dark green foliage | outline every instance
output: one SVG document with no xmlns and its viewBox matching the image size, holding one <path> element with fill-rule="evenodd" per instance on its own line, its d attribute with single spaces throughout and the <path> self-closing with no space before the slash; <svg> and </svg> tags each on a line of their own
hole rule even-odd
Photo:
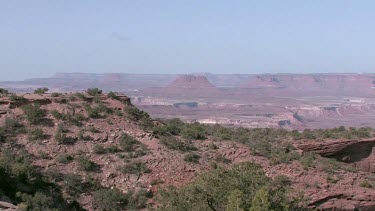
<svg viewBox="0 0 375 211">
<path fill-rule="evenodd" d="M 311 130 L 307 129 L 305 130 L 301 133 L 295 130 L 291 132 L 291 136 L 296 140 L 305 139 L 353 139 L 364 138 L 368 138 L 372 137 L 373 133 L 373 129 L 365 127 L 357 128 L 350 128 L 348 129 L 342 126 L 330 129 L 323 129 Z"/>
<path fill-rule="evenodd" d="M 116 211 L 125 210 L 126 206 L 127 205 L 129 201 L 129 197 L 128 196 L 123 194 L 117 189 L 101 189 L 96 191 L 95 191 L 93 195 L 93 206 L 95 210 L 104 211 Z"/>
<path fill-rule="evenodd" d="M 97 95 L 102 94 L 102 90 L 101 90 L 97 88 L 89 88 L 89 90 L 88 88 L 86 92 L 90 95 L 93 96 Z"/>
<path fill-rule="evenodd" d="M 36 129 L 31 129 L 28 134 L 28 139 L 32 141 L 43 140 L 45 137 L 45 135 L 42 129 L 38 128 L 34 128 Z"/>
<path fill-rule="evenodd" d="M 265 175 L 261 167 L 252 163 L 241 163 L 241 164 L 233 166 L 230 169 L 218 168 L 199 176 L 194 182 L 179 189 L 171 188 L 161 192 L 158 198 L 158 204 L 160 205 L 157 210 L 164 211 L 203 210 L 237 210 L 232 208 L 238 207 L 243 210 L 249 210 L 257 205 L 253 204 L 254 201 L 259 202 L 258 198 L 262 199 L 264 194 L 259 194 L 260 189 L 267 193 L 266 201 L 270 202 L 267 210 L 293 210 L 295 204 L 288 200 L 286 188 L 280 187 L 270 187 L 271 183 L 270 179 Z"/>
<path fill-rule="evenodd" d="M 190 124 L 189 127 L 185 126 L 181 132 L 181 136 L 186 139 L 193 140 L 202 140 L 206 139 L 207 135 L 206 133 L 205 126 L 201 124 L 197 123 L 193 123 L 195 124 Z"/>
<path fill-rule="evenodd" d="M 160 139 L 160 143 L 164 145 L 168 148 L 173 150 L 186 151 L 193 151 L 197 150 L 195 146 L 190 143 L 188 142 L 190 141 L 182 141 L 172 136 L 165 136 L 167 137 L 163 137 Z"/>
<path fill-rule="evenodd" d="M 101 103 L 94 107 L 89 106 L 91 105 L 86 105 L 86 111 L 89 117 L 92 118 L 96 118 L 94 119 L 101 118 L 105 118 L 106 116 L 102 113 L 111 114 L 113 113 L 113 111 L 112 109 L 107 107 L 105 104 Z"/>
<path fill-rule="evenodd" d="M 111 91 L 107 94 L 107 98 L 108 97 L 112 99 L 119 100 L 120 99 L 117 95 L 117 94 Z"/>
<path fill-rule="evenodd" d="M 134 174 L 145 173 L 150 173 L 151 171 L 147 166 L 146 164 L 139 161 L 136 161 L 129 163 L 122 167 L 121 170 L 124 173 Z"/>
<path fill-rule="evenodd" d="M 57 143 L 62 144 L 70 144 L 75 142 L 76 140 L 71 137 L 69 137 L 64 133 L 66 132 L 64 127 L 60 125 L 59 125 L 56 132 L 54 137 L 57 142 Z"/>
<path fill-rule="evenodd" d="M 75 93 L 75 96 L 82 100 L 85 100 L 86 98 L 86 96 L 82 93 L 79 92 Z"/>
<path fill-rule="evenodd" d="M 163 125 L 159 125 L 154 127 L 153 132 L 153 134 L 157 136 L 157 137 L 164 136 L 172 136 L 179 135 L 181 131 L 185 124 L 179 119 L 170 119 L 172 120 L 167 120 L 163 121 Z"/>
<path fill-rule="evenodd" d="M 35 105 L 30 104 L 22 106 L 21 108 L 23 111 L 26 118 L 30 124 L 39 124 L 44 116 L 45 116 L 46 112 L 44 109 L 42 109 L 38 103 L 33 104 Z"/>
<path fill-rule="evenodd" d="M 304 169 L 308 169 L 309 167 L 313 167 L 315 166 L 314 162 L 316 155 L 314 153 L 310 152 L 306 153 L 302 156 L 301 156 L 299 160 Z"/>
<path fill-rule="evenodd" d="M 30 158 L 28 154 L 25 150 L 21 150 L 17 153 L 3 147 L 0 153 L 0 186 L 1 194 L 9 197 L 13 202 L 17 204 L 19 210 L 66 210 L 70 209 L 67 203 L 63 200 L 61 192 L 55 185 L 47 182 L 33 166 L 31 166 Z"/>
<path fill-rule="evenodd" d="M 187 153 L 184 157 L 184 161 L 192 163 L 199 163 L 200 156 L 197 154 L 189 152 L 190 153 Z"/>
<path fill-rule="evenodd" d="M 94 144 L 93 151 L 94 153 L 99 154 L 103 154 L 107 153 L 107 150 L 106 149 L 103 145 L 97 144 L 95 146 Z"/>
<path fill-rule="evenodd" d="M 124 110 L 127 115 L 127 117 L 133 121 L 135 121 L 145 130 L 153 129 L 154 125 L 150 117 L 147 112 L 142 111 L 137 108 L 133 106 L 126 106 Z"/>
<path fill-rule="evenodd" d="M 93 138 L 89 135 L 85 135 L 85 131 L 84 130 L 80 130 L 77 136 L 78 140 L 85 141 L 91 141 Z"/>
<path fill-rule="evenodd" d="M 73 157 L 71 155 L 67 154 L 61 154 L 63 155 L 59 155 L 57 158 L 57 162 L 64 164 L 66 164 L 72 161 L 73 161 Z"/>
<path fill-rule="evenodd" d="M 360 187 L 367 188 L 373 188 L 374 187 L 373 184 L 372 184 L 367 180 L 365 180 L 360 183 Z"/>
<path fill-rule="evenodd" d="M 58 97 L 62 94 L 55 92 L 53 92 L 51 95 L 51 97 Z"/>
<path fill-rule="evenodd" d="M 27 99 L 22 96 L 17 95 L 13 94 L 12 93 L 9 97 L 10 100 L 13 101 L 26 101 Z"/>
<path fill-rule="evenodd" d="M 41 88 L 37 88 L 35 91 L 34 89 L 34 94 L 45 94 L 49 89 L 45 87 Z"/>
<path fill-rule="evenodd" d="M 62 186 L 65 191 L 68 195 L 68 196 L 72 198 L 76 198 L 79 194 L 83 192 L 82 180 L 80 176 L 75 174 L 66 174 L 68 175 L 64 175 L 64 178 Z"/>
<path fill-rule="evenodd" d="M 72 107 L 73 113 L 74 114 L 68 113 L 61 113 L 56 110 L 52 110 L 51 113 L 53 117 L 59 120 L 63 120 L 64 122 L 68 122 L 73 125 L 77 126 L 81 126 L 82 125 L 82 121 L 85 121 L 86 119 L 86 117 L 81 113 L 75 113 L 74 107 L 73 109 Z"/>
<path fill-rule="evenodd" d="M 9 94 L 9 91 L 7 89 L 1 88 L 0 89 L 0 95 L 5 95 Z"/>
<path fill-rule="evenodd" d="M 7 117 L 5 120 L 3 127 L 0 128 L 0 134 L 3 134 L 3 136 L 14 136 L 18 134 L 24 133 L 26 130 L 23 124 L 21 124 L 18 120 L 11 118 Z"/>
<path fill-rule="evenodd" d="M 78 165 L 78 167 L 80 170 L 89 171 L 95 171 L 97 169 L 98 165 L 93 162 L 88 158 L 84 156 L 79 156 L 81 157 L 77 157 L 76 161 Z"/>
<path fill-rule="evenodd" d="M 136 150 L 137 149 L 143 145 L 138 141 L 129 135 L 125 133 L 123 133 L 120 140 L 119 144 L 122 149 L 123 150 L 127 152 L 132 152 Z"/>
</svg>

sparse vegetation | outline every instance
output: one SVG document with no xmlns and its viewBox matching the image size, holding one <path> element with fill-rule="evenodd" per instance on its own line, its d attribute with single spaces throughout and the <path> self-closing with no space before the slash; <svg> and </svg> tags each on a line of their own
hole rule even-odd
<svg viewBox="0 0 375 211">
<path fill-rule="evenodd" d="M 42 129 L 38 128 L 37 128 L 30 130 L 28 134 L 28 139 L 32 141 L 43 140 L 45 137 L 45 135 Z"/>
<path fill-rule="evenodd" d="M 33 104 L 35 105 L 30 104 L 22 106 L 21 108 L 23 111 L 26 118 L 30 124 L 39 124 L 44 116 L 45 116 L 46 112 L 46 110 L 42 109 L 38 103 Z"/>
<path fill-rule="evenodd" d="M 193 151 L 197 150 L 195 146 L 190 143 L 188 142 L 190 141 L 182 141 L 177 138 L 176 138 L 172 136 L 165 136 L 167 137 L 163 137 L 160 139 L 160 143 L 164 145 L 168 148 L 173 150 L 186 151 Z"/>
<path fill-rule="evenodd" d="M 93 96 L 97 95 L 102 94 L 102 90 L 101 90 L 97 88 L 89 88 L 89 90 L 88 88 L 86 92 L 90 95 Z"/>
<path fill-rule="evenodd" d="M 34 94 L 41 94 L 39 95 L 44 94 L 49 90 L 49 89 L 45 87 L 41 88 L 36 88 L 38 89 L 34 90 Z"/>
<path fill-rule="evenodd" d="M 95 171 L 97 169 L 97 165 L 88 158 L 85 156 L 80 156 L 76 158 L 77 164 L 78 164 L 78 168 L 81 170 L 88 171 Z"/>
<path fill-rule="evenodd" d="M 146 173 L 150 173 L 151 170 L 149 169 L 145 163 L 139 161 L 136 161 L 129 163 L 122 167 L 121 170 L 124 173 L 133 174 Z"/>
<path fill-rule="evenodd" d="M 57 162 L 64 164 L 71 163 L 69 162 L 73 161 L 73 157 L 71 155 L 67 154 L 61 154 L 63 155 L 59 155 L 57 158 Z"/>
<path fill-rule="evenodd" d="M 188 153 L 184 156 L 184 161 L 192 163 L 199 163 L 200 156 L 199 155 L 195 153 L 190 152 Z"/>
</svg>

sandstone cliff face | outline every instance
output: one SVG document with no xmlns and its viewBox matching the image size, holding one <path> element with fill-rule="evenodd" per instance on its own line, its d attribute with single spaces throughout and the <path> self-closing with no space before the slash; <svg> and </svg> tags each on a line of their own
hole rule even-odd
<svg viewBox="0 0 375 211">
<path fill-rule="evenodd" d="M 311 142 L 300 144 L 296 144 L 296 147 L 304 152 L 312 152 L 328 157 L 332 157 L 341 162 L 350 163 L 360 171 L 375 173 L 375 139 L 366 139 L 362 140 L 340 140 L 320 142 Z"/>
<path fill-rule="evenodd" d="M 171 88 L 186 88 L 190 89 L 205 88 L 215 88 L 215 86 L 209 82 L 205 76 L 204 76 L 184 75 L 177 78 L 166 87 Z"/>
</svg>

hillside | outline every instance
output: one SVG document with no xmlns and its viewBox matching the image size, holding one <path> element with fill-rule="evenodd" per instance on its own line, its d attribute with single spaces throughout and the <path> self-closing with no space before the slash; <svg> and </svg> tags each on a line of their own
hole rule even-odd
<svg viewBox="0 0 375 211">
<path fill-rule="evenodd" d="M 152 208 L 160 210 L 230 210 L 234 207 L 240 207 L 245 210 L 270 209 L 303 210 L 301 209 L 371 210 L 375 209 L 375 179 L 372 174 L 375 168 L 362 168 L 362 165 L 374 165 L 372 148 L 373 144 L 364 145 L 366 153 L 356 151 L 359 142 L 374 143 L 372 130 L 368 128 L 338 128 L 326 130 L 306 130 L 302 132 L 271 129 L 235 129 L 225 128 L 218 125 L 188 124 L 176 119 L 168 120 L 153 120 L 149 116 L 132 105 L 128 97 L 111 92 L 105 94 L 99 89 L 90 89 L 83 93 L 46 93 L 41 89 L 34 94 L 14 95 L 0 88 L 0 208 L 5 207 L 12 210 L 148 210 Z M 319 149 L 325 149 L 330 145 L 332 149 L 330 154 L 322 153 Z M 348 139 L 356 141 L 347 143 Z"/>
</svg>

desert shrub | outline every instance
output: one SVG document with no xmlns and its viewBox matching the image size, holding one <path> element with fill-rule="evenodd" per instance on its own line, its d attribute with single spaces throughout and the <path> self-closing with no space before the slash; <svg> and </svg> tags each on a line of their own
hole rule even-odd
<svg viewBox="0 0 375 211">
<path fill-rule="evenodd" d="M 89 135 L 85 135 L 85 134 L 84 130 L 80 130 L 77 136 L 78 140 L 87 141 L 91 141 L 92 139 L 93 138 Z"/>
<path fill-rule="evenodd" d="M 221 163 L 230 164 L 231 162 L 231 160 L 226 158 L 226 157 L 221 154 L 216 154 L 214 158 L 215 161 Z"/>
<path fill-rule="evenodd" d="M 62 94 L 56 92 L 52 92 L 54 93 L 51 93 L 51 97 L 58 97 Z"/>
<path fill-rule="evenodd" d="M 299 210 L 294 208 L 296 201 L 290 202 L 286 188 L 280 187 L 271 187 L 271 181 L 265 174 L 261 167 L 252 163 L 246 162 L 233 166 L 228 169 L 218 167 L 218 168 L 202 174 L 192 183 L 178 189 L 172 187 L 160 192 L 157 198 L 157 202 L 160 206 L 156 209 L 160 211 L 185 210 L 231 210 L 234 206 L 245 211 L 257 206 L 254 201 L 261 202 L 263 198 L 267 199 L 266 201 L 270 203 L 267 210 Z M 259 194 L 260 190 L 264 191 L 268 194 Z M 263 195 L 268 197 L 259 197 Z"/>
<path fill-rule="evenodd" d="M 374 187 L 373 184 L 372 184 L 367 180 L 365 180 L 360 183 L 360 187 L 367 188 L 373 188 Z"/>
<path fill-rule="evenodd" d="M 78 167 L 80 170 L 89 171 L 95 171 L 97 168 L 97 164 L 96 164 L 90 160 L 85 156 L 79 156 L 81 157 L 77 157 L 76 162 L 77 160 Z"/>
<path fill-rule="evenodd" d="M 194 153 L 190 153 L 192 152 L 188 153 L 184 156 L 184 161 L 192 163 L 199 163 L 200 156 L 198 154 Z"/>
<path fill-rule="evenodd" d="M 186 139 L 195 140 L 202 140 L 206 139 L 207 134 L 204 126 L 198 123 L 193 123 L 195 124 L 186 124 L 186 125 L 181 132 L 181 136 Z"/>
<path fill-rule="evenodd" d="M 99 132 L 101 131 L 96 128 L 92 126 L 91 126 L 87 128 L 87 132 L 88 131 L 92 133 L 101 133 Z"/>
<path fill-rule="evenodd" d="M 288 187 L 291 183 L 291 181 L 287 176 L 283 175 L 278 175 L 274 177 L 272 181 L 272 187 Z"/>
<path fill-rule="evenodd" d="M 28 139 L 32 141 L 41 140 L 43 140 L 45 137 L 45 135 L 42 129 L 38 128 L 34 129 L 33 129 L 29 131 L 28 135 Z"/>
<path fill-rule="evenodd" d="M 78 99 L 85 100 L 86 98 L 86 96 L 82 93 L 79 92 L 75 93 L 75 95 Z"/>
<path fill-rule="evenodd" d="M 180 120 L 178 119 L 170 119 L 172 120 L 167 120 L 163 121 L 163 125 L 155 126 L 153 129 L 153 134 L 157 136 L 157 137 L 164 136 L 168 136 L 179 135 L 181 131 L 185 124 Z"/>
<path fill-rule="evenodd" d="M 121 168 L 121 171 L 124 173 L 133 174 L 146 173 L 150 173 L 151 171 L 147 166 L 145 163 L 139 161 L 135 161 L 130 163 L 129 163 L 125 165 Z"/>
<path fill-rule="evenodd" d="M 91 105 L 86 105 L 86 111 L 89 117 L 92 118 L 96 118 L 94 119 L 100 118 L 104 118 L 105 116 L 105 115 L 101 113 L 104 113 L 111 114 L 112 110 L 104 105 L 105 104 L 101 104 L 94 107 L 89 106 Z"/>
<path fill-rule="evenodd" d="M 313 153 L 311 152 L 309 152 L 300 157 L 299 161 L 301 165 L 302 165 L 304 169 L 306 169 L 310 167 L 314 167 L 314 162 L 316 155 Z"/>
<path fill-rule="evenodd" d="M 142 145 L 141 143 L 129 135 L 125 133 L 123 133 L 119 142 L 120 145 L 122 149 L 123 150 L 127 152 L 131 152 L 136 150 L 136 149 Z"/>
<path fill-rule="evenodd" d="M 35 105 L 30 104 L 22 106 L 21 108 L 23 111 L 26 118 L 30 124 L 36 124 L 40 123 L 43 117 L 45 116 L 46 112 L 44 109 L 42 109 L 38 103 L 33 104 Z"/>
<path fill-rule="evenodd" d="M 208 146 L 209 149 L 214 150 L 218 149 L 218 146 L 213 143 L 210 143 Z"/>
<path fill-rule="evenodd" d="M 137 192 L 134 193 L 132 192 L 129 193 L 129 202 L 127 206 L 127 209 L 132 210 L 140 210 L 146 208 L 147 202 L 147 200 L 153 196 L 151 191 L 147 191 L 143 189 L 142 189 Z"/>
<path fill-rule="evenodd" d="M 129 201 L 128 196 L 123 194 L 117 189 L 102 189 L 98 190 L 93 193 L 93 197 L 92 204 L 95 209 L 95 210 L 106 211 L 114 211 L 125 210 L 126 206 L 127 205 Z"/>
<path fill-rule="evenodd" d="M 104 154 L 108 151 L 106 149 L 103 145 L 97 144 L 95 146 L 94 144 L 93 151 L 94 153 L 99 154 Z"/>
<path fill-rule="evenodd" d="M 27 99 L 22 96 L 17 95 L 13 94 L 12 93 L 9 97 L 10 100 L 13 101 L 26 101 Z"/>
<path fill-rule="evenodd" d="M 64 175 L 63 185 L 62 186 L 68 196 L 69 197 L 74 198 L 78 197 L 79 194 L 83 192 L 82 181 L 81 177 L 79 175 L 75 174 L 68 174 Z"/>
<path fill-rule="evenodd" d="M 67 154 L 62 154 L 58 156 L 57 155 L 56 161 L 57 159 L 57 162 L 64 164 L 71 163 L 69 162 L 73 161 L 73 157 L 71 155 Z"/>
<path fill-rule="evenodd" d="M 126 106 L 124 110 L 130 120 L 135 121 L 145 130 L 152 130 L 154 127 L 154 125 L 150 117 L 147 112 L 142 111 L 135 107 L 131 106 Z"/>
<path fill-rule="evenodd" d="M 17 119 L 12 119 L 14 118 L 7 117 L 4 122 L 4 124 L 2 128 L 0 130 L 2 130 L 4 135 L 15 135 L 26 132 L 25 131 L 25 128 L 23 124 L 18 121 Z"/>
<path fill-rule="evenodd" d="M 97 95 L 102 94 L 102 90 L 101 90 L 97 88 L 89 88 L 89 90 L 88 88 L 86 92 L 90 95 L 93 96 Z"/>
<path fill-rule="evenodd" d="M 52 210 L 54 209 L 50 209 L 54 207 L 54 200 L 51 196 L 40 192 L 37 192 L 33 195 L 25 193 L 19 193 L 18 192 L 17 197 L 23 202 L 18 205 L 19 209 L 17 210 Z"/>
<path fill-rule="evenodd" d="M 37 88 L 35 91 L 34 89 L 34 94 L 45 94 L 49 89 L 45 87 L 41 88 Z"/>
<path fill-rule="evenodd" d="M 64 128 L 61 126 L 59 126 L 54 136 L 55 142 L 56 140 L 59 144 L 63 144 L 66 143 L 67 139 L 67 137 L 65 133 Z"/>
<path fill-rule="evenodd" d="M 64 115 L 58 111 L 56 110 L 51 110 L 51 112 L 50 112 L 53 117 L 59 120 L 62 120 L 64 117 Z"/>
<path fill-rule="evenodd" d="M 107 97 L 111 98 L 112 99 L 119 100 L 120 99 L 115 92 L 110 91 L 107 95 Z"/>
<path fill-rule="evenodd" d="M 173 150 L 186 151 L 193 151 L 197 150 L 195 146 L 190 143 L 189 143 L 186 141 L 184 142 L 172 136 L 168 136 L 166 137 L 162 137 L 159 142 L 168 148 Z"/>
<path fill-rule="evenodd" d="M 0 95 L 5 95 L 9 94 L 9 91 L 7 89 L 1 88 L 0 89 Z"/>
</svg>

